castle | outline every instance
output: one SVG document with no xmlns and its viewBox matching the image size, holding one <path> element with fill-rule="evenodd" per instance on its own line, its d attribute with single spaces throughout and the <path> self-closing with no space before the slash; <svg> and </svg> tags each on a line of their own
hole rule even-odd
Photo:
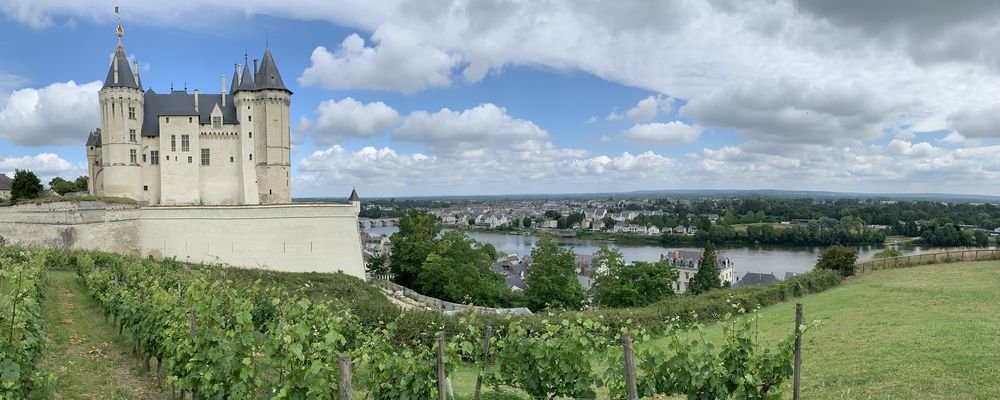
<svg viewBox="0 0 1000 400">
<path fill-rule="evenodd" d="M 290 133 L 289 110 L 292 93 L 284 84 L 270 50 L 266 48 L 260 63 L 254 58 L 252 72 L 246 60 L 235 68 L 230 89 L 226 92 L 226 78 L 223 74 L 221 93 L 213 94 L 172 90 L 165 94 L 143 89 L 137 62 L 131 67 L 122 42 L 124 30 L 119 23 L 117 30 L 118 43 L 102 89 L 99 93 L 101 127 L 90 133 L 86 145 L 90 194 L 129 198 L 148 205 L 242 205 L 290 203 Z"/>
<path fill-rule="evenodd" d="M 260 63 L 239 65 L 229 93 L 207 94 L 172 91 L 166 95 L 143 89 L 137 64 L 130 67 L 122 42 L 123 28 L 117 27 L 118 44 L 103 87 L 99 92 L 101 127 L 90 134 L 86 147 L 91 194 L 131 198 L 137 202 L 73 201 L 26 203 L 0 208 L 0 243 L 68 249 L 89 249 L 199 263 L 213 263 L 295 272 L 341 272 L 363 279 L 365 275 L 358 219 L 362 201 L 354 191 L 345 203 L 292 203 L 290 198 L 289 109 L 292 92 L 285 87 L 270 51 L 266 49 Z"/>
</svg>

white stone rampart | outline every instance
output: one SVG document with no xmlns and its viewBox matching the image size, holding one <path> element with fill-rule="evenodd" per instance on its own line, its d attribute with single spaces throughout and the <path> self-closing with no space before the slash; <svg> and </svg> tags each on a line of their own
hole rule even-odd
<svg viewBox="0 0 1000 400">
<path fill-rule="evenodd" d="M 299 204 L 244 206 L 163 206 L 145 207 L 129 204 L 108 204 L 100 202 L 58 202 L 0 207 L 0 234 L 8 243 L 48 247 L 98 250 L 152 257 L 174 257 L 179 260 L 203 263 L 220 263 L 235 266 L 254 267 L 293 272 L 342 272 L 364 279 L 364 270 L 356 207 L 350 204 Z"/>
</svg>

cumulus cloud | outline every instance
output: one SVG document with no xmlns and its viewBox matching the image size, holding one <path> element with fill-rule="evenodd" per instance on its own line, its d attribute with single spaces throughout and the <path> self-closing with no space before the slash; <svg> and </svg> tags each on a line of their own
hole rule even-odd
<svg viewBox="0 0 1000 400">
<path fill-rule="evenodd" d="M 317 47 L 312 53 L 311 64 L 303 73 L 298 82 L 305 86 L 319 86 L 332 90 L 358 89 L 395 90 L 408 93 L 431 87 L 443 87 L 451 84 L 451 73 L 461 59 L 435 47 L 419 41 L 417 36 L 405 30 L 388 24 L 376 30 L 370 40 L 378 45 L 369 48 L 358 34 L 353 34 L 344 39 L 336 51 L 331 52 L 324 47 Z"/>
<path fill-rule="evenodd" d="M 78 145 L 85 141 L 87 132 L 98 126 L 99 122 L 97 93 L 103 85 L 98 81 L 82 84 L 71 81 L 65 83 L 57 82 L 40 89 L 28 88 L 15 90 L 9 94 L 0 108 L 0 138 L 16 145 L 29 146 L 60 145 Z"/>
<path fill-rule="evenodd" d="M 338 143 L 346 138 L 371 138 L 382 134 L 390 127 L 398 123 L 400 116 L 396 110 L 382 102 L 362 103 L 350 97 L 340 100 L 327 100 L 320 103 L 316 109 L 316 121 L 304 118 L 300 123 L 297 132 L 309 134 L 317 144 L 326 145 Z"/>
<path fill-rule="evenodd" d="M 905 140 L 894 139 L 886 146 L 887 154 L 897 156 L 922 157 L 928 157 L 938 154 L 939 150 L 927 142 L 923 142 L 914 144 Z"/>
<path fill-rule="evenodd" d="M 626 112 L 626 116 L 637 122 L 646 122 L 654 118 L 658 112 L 669 113 L 673 108 L 674 98 L 659 95 L 657 96 L 650 96 L 639 101 L 636 106 L 630 109 Z"/>
<path fill-rule="evenodd" d="M 9 157 L 0 158 L 0 172 L 12 178 L 15 170 L 29 170 L 35 173 L 43 182 L 47 182 L 51 177 L 60 176 L 70 179 L 74 179 L 78 176 L 86 174 L 86 165 L 72 163 L 53 153 L 41 153 L 33 156 Z"/>
<path fill-rule="evenodd" d="M 405 118 L 400 126 L 393 131 L 393 139 L 424 144 L 430 153 L 454 157 L 476 156 L 496 148 L 507 148 L 519 151 L 535 151 L 552 147 L 548 143 L 549 133 L 528 120 L 514 118 L 507 114 L 506 110 L 491 103 L 487 103 L 459 112 L 446 108 L 434 113 L 419 111 L 412 113 Z"/>
<path fill-rule="evenodd" d="M 703 128 L 696 125 L 692 126 L 679 121 L 673 121 L 664 123 L 637 124 L 621 134 L 626 139 L 643 143 L 669 144 L 690 143 L 694 143 L 698 138 Z"/>
<path fill-rule="evenodd" d="M 1000 137 L 1000 106 L 962 110 L 949 115 L 948 120 L 953 129 L 964 138 L 995 138 Z"/>
</svg>

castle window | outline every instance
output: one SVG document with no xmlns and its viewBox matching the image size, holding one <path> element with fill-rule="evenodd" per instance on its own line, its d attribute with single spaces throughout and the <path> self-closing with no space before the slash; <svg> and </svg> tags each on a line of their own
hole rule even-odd
<svg viewBox="0 0 1000 400">
<path fill-rule="evenodd" d="M 248 115 L 248 122 L 252 122 L 252 116 Z"/>
<path fill-rule="evenodd" d="M 210 164 L 210 149 L 206 148 L 202 148 L 201 151 L 201 165 L 204 166 L 209 166 Z"/>
<path fill-rule="evenodd" d="M 153 165 L 159 165 L 159 151 L 155 150 L 151 150 L 153 151 L 150 151 L 150 164 Z"/>
<path fill-rule="evenodd" d="M 144 185 L 143 188 L 144 191 L 148 191 L 148 185 Z"/>
<path fill-rule="evenodd" d="M 193 123 L 193 117 L 189 117 L 189 123 Z"/>
<path fill-rule="evenodd" d="M 136 114 L 135 107 L 129 107 L 129 109 L 128 114 L 130 115 L 127 117 L 131 120 L 135 120 L 136 118 Z"/>
<path fill-rule="evenodd" d="M 230 158 L 230 162 L 233 163 L 234 161 L 234 157 L 231 156 Z"/>
<path fill-rule="evenodd" d="M 145 163 L 147 161 L 147 157 L 145 153 L 143 153 L 142 156 L 142 162 Z"/>
<path fill-rule="evenodd" d="M 182 135 L 181 138 L 181 150 L 182 152 L 186 152 L 190 151 L 190 139 L 189 135 Z"/>
<path fill-rule="evenodd" d="M 252 161 L 253 159 L 253 158 L 252 154 L 249 154 L 249 160 Z"/>
<path fill-rule="evenodd" d="M 188 156 L 187 158 L 188 164 L 193 163 L 193 158 L 192 156 Z"/>
<path fill-rule="evenodd" d="M 171 150 L 172 152 L 176 152 L 176 135 L 171 135 L 170 143 L 171 145 Z"/>
<path fill-rule="evenodd" d="M 169 117 L 165 117 L 165 123 L 169 124 Z"/>
<path fill-rule="evenodd" d="M 222 125 L 222 118 L 220 117 L 212 117 L 212 127 L 215 129 L 221 129 Z"/>
<path fill-rule="evenodd" d="M 133 164 L 137 163 L 137 153 L 135 149 L 130 149 L 130 162 Z"/>
<path fill-rule="evenodd" d="M 130 128 L 129 133 L 130 142 L 134 143 L 137 142 L 136 134 L 136 130 L 135 129 L 131 129 Z"/>
<path fill-rule="evenodd" d="M 248 135 L 248 137 L 252 139 L 253 135 L 252 137 L 252 132 L 249 132 Z"/>
</svg>

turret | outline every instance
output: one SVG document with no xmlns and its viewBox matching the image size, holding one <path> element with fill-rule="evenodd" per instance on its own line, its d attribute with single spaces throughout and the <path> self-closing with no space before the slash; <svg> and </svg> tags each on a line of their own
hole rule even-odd
<svg viewBox="0 0 1000 400">
<path fill-rule="evenodd" d="M 139 200 L 142 193 L 141 170 L 139 162 L 141 155 L 141 129 L 143 118 L 144 99 L 137 74 L 133 72 L 123 45 L 124 30 L 119 22 L 116 31 L 118 42 L 105 82 L 99 93 L 101 124 L 100 130 L 101 154 L 100 160 L 104 182 L 103 195 L 125 197 Z"/>
<path fill-rule="evenodd" d="M 257 167 L 261 203 L 291 203 L 290 176 L 290 120 L 289 111 L 292 92 L 285 85 L 269 48 L 265 48 L 264 53 L 255 71 L 254 80 L 258 109 L 253 121 L 256 130 L 260 135 L 255 144 L 255 150 L 260 156 Z"/>
<path fill-rule="evenodd" d="M 361 209 L 361 200 L 356 191 L 356 188 L 353 188 L 348 200 L 354 208 L 356 213 L 360 213 Z"/>
</svg>

